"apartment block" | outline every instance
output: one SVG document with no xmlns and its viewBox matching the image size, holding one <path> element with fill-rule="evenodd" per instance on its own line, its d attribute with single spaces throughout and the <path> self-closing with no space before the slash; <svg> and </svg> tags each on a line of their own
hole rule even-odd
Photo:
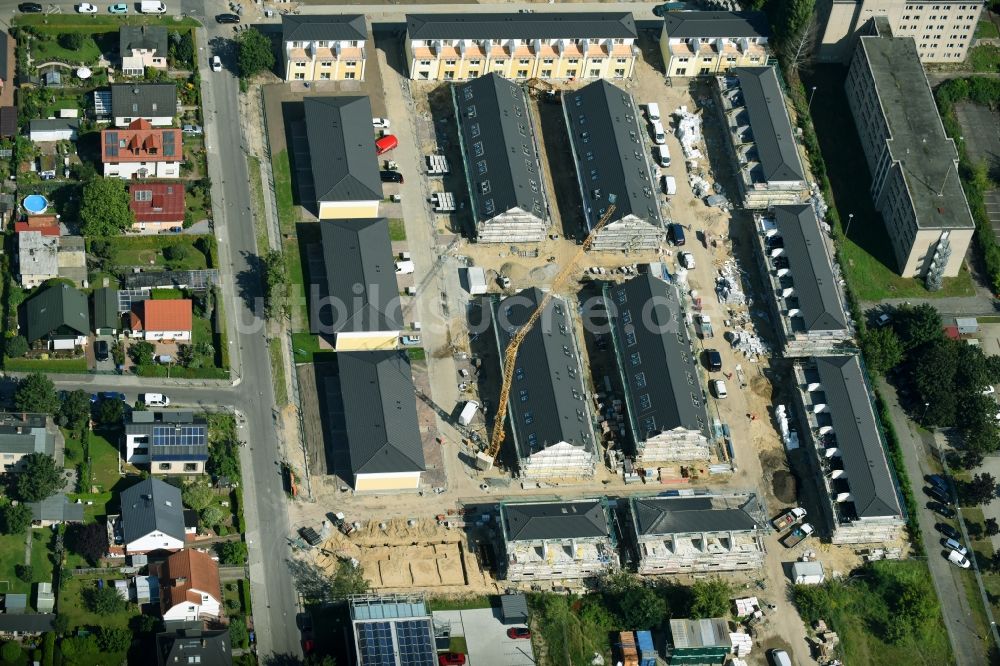
<svg viewBox="0 0 1000 666">
<path fill-rule="evenodd" d="M 737 67 L 764 66 L 767 62 L 767 46 L 770 32 L 768 19 L 764 12 L 684 11 L 665 13 L 660 39 L 660 49 L 667 77 L 684 77 L 712 75 L 728 71 Z"/>
<path fill-rule="evenodd" d="M 787 358 L 843 353 L 845 347 L 851 347 L 854 330 L 849 318 L 839 272 L 835 268 L 830 239 L 821 230 L 812 205 L 801 204 L 792 206 L 775 206 L 769 213 L 758 215 L 755 220 L 758 255 L 778 333 L 782 346 L 782 352 Z"/>
<path fill-rule="evenodd" d="M 368 39 L 365 17 L 357 14 L 331 15 L 289 15 L 282 15 L 282 51 L 284 63 L 284 77 L 286 81 L 364 80 L 366 65 L 366 46 Z"/>
<path fill-rule="evenodd" d="M 500 525 L 506 559 L 506 579 L 512 581 L 555 580 L 592 578 L 616 571 L 620 566 L 615 530 L 611 528 L 611 510 L 604 499 L 585 499 L 561 502 L 512 503 L 504 502 L 500 504 Z"/>
<path fill-rule="evenodd" d="M 624 251 L 657 249 L 665 238 L 665 227 L 660 214 L 655 181 L 647 158 L 648 150 L 642 139 L 642 133 L 646 131 L 634 100 L 630 94 L 606 81 L 596 81 L 580 89 L 565 94 L 562 106 L 583 204 L 583 212 L 588 232 L 594 228 L 613 203 L 615 208 L 609 221 L 597 235 L 591 247 L 595 250 Z"/>
<path fill-rule="evenodd" d="M 905 524 L 896 480 L 887 457 L 883 432 L 876 415 L 870 390 L 858 356 L 817 357 L 798 363 L 793 368 L 804 436 L 800 438 L 806 446 L 811 446 L 814 454 L 811 458 L 816 467 L 816 478 L 819 485 L 823 516 L 832 527 L 831 541 L 838 544 L 857 543 L 885 543 L 900 537 Z"/>
<path fill-rule="evenodd" d="M 638 573 L 645 574 L 709 573 L 755 569 L 762 567 L 765 551 L 763 540 L 766 533 L 763 508 L 754 494 L 739 495 L 707 495 L 676 497 L 630 498 L 632 528 L 638 559 Z"/>
<path fill-rule="evenodd" d="M 404 49 L 411 79 L 444 81 L 473 79 L 488 73 L 495 73 L 509 79 L 569 80 L 607 78 L 624 79 L 632 76 L 639 50 L 636 44 L 637 32 L 632 14 L 627 12 L 581 13 L 494 13 L 474 12 L 467 15 L 451 14 L 408 14 Z"/>
<path fill-rule="evenodd" d="M 525 93 L 518 85 L 492 72 L 467 83 L 452 86 L 452 95 L 468 189 L 471 198 L 477 241 L 489 243 L 538 242 L 542 240 L 548 227 L 548 207 L 538 155 L 536 134 Z"/>
<path fill-rule="evenodd" d="M 845 87 L 848 101 L 871 174 L 871 195 L 876 209 L 881 212 L 900 276 L 923 278 L 931 289 L 939 287 L 941 278 L 958 275 L 974 231 L 974 223 L 958 174 L 958 157 L 954 141 L 946 135 L 931 89 L 920 62 L 915 41 L 911 38 L 865 36 L 860 39 L 849 69 Z M 877 224 L 877 220 L 857 220 L 862 224 Z"/>
<path fill-rule="evenodd" d="M 744 208 L 762 210 L 775 205 L 800 203 L 808 196 L 809 190 L 805 172 L 794 137 L 782 90 L 774 67 L 749 67 L 734 69 L 730 75 L 716 77 L 713 90 L 718 111 L 722 120 L 727 145 L 738 170 L 737 179 L 741 201 Z"/>
<path fill-rule="evenodd" d="M 826 22 L 820 27 L 817 57 L 820 61 L 846 63 L 851 59 L 859 35 L 866 34 L 868 23 L 875 19 L 884 20 L 895 37 L 912 37 L 916 43 L 920 62 L 958 63 L 964 61 L 971 45 L 979 18 L 985 3 L 981 0 L 832 0 Z"/>
</svg>

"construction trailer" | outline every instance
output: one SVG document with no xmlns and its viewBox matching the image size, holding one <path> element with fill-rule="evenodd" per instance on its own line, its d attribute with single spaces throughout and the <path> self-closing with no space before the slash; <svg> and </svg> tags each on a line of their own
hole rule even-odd
<svg viewBox="0 0 1000 666">
<path fill-rule="evenodd" d="M 671 665 L 680 664 L 696 664 L 703 665 L 724 663 L 732 651 L 732 642 L 727 621 L 723 618 L 707 618 L 705 619 L 670 619 L 669 624 L 669 631 L 666 644 L 666 662 Z"/>
<path fill-rule="evenodd" d="M 513 581 L 560 580 L 593 578 L 616 571 L 620 565 L 610 507 L 604 499 L 585 499 L 560 502 L 501 502 L 500 507 L 500 525 L 506 557 L 506 579 Z"/>
<path fill-rule="evenodd" d="M 765 533 L 764 512 L 756 495 L 745 494 L 672 497 L 630 498 L 633 538 L 637 550 L 638 570 L 640 574 L 716 573 L 758 569 L 762 566 L 765 552 L 763 540 Z"/>
</svg>

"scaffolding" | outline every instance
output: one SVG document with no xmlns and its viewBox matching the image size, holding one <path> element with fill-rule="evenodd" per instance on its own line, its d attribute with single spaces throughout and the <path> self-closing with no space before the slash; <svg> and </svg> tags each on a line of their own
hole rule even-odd
<svg viewBox="0 0 1000 666">
<path fill-rule="evenodd" d="M 477 223 L 477 243 L 506 243 L 539 242 L 544 239 L 548 226 L 547 222 L 543 219 L 520 209 L 515 208 L 494 217 Z"/>
<path fill-rule="evenodd" d="M 708 461 L 711 455 L 712 445 L 702 432 L 679 428 L 663 432 L 637 443 L 637 463 L 641 466 L 649 466 L 659 462 L 693 462 Z"/>
<path fill-rule="evenodd" d="M 595 251 L 603 251 L 630 252 L 648 250 L 656 250 L 665 241 L 666 235 L 665 231 L 658 219 L 654 223 L 640 218 L 634 215 L 629 215 L 607 225 L 596 236 L 591 249 Z"/>
<path fill-rule="evenodd" d="M 560 442 L 523 457 L 519 448 L 520 476 L 526 480 L 532 480 L 558 478 L 593 478 L 596 466 L 596 457 L 593 452 L 584 446 L 571 444 L 566 442 Z"/>
<path fill-rule="evenodd" d="M 638 572 L 643 575 L 739 571 L 757 569 L 763 565 L 765 551 L 761 537 L 755 532 L 706 532 L 696 534 L 670 535 L 659 537 L 641 538 L 639 545 L 640 560 Z"/>
</svg>

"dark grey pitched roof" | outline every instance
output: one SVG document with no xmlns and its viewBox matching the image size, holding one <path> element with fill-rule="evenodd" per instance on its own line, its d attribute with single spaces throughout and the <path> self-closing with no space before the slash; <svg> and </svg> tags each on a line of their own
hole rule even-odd
<svg viewBox="0 0 1000 666">
<path fill-rule="evenodd" d="M 712 38 L 767 37 L 770 32 L 768 19 L 764 12 L 751 11 L 745 12 L 711 11 L 688 11 L 674 12 L 666 12 L 664 19 L 664 29 L 670 38 Z"/>
<path fill-rule="evenodd" d="M 119 30 L 119 52 L 121 56 L 131 55 L 131 50 L 153 50 L 159 57 L 166 57 L 168 53 L 168 32 L 166 27 L 162 26 L 122 25 Z"/>
<path fill-rule="evenodd" d="M 525 457 L 562 441 L 593 451 L 594 437 L 572 324 L 565 301 L 557 297 L 551 300 L 540 318 L 523 339 L 518 353 L 514 378 L 510 391 L 508 419 L 515 433 L 521 456 Z M 524 325 L 545 296 L 538 288 L 529 288 L 503 300 L 496 306 L 494 322 L 501 350 L 505 350 L 514 332 Z"/>
<path fill-rule="evenodd" d="M 846 316 L 828 254 L 824 246 L 825 240 L 812 207 L 808 205 L 775 206 L 773 210 L 775 223 L 784 243 L 784 255 L 787 259 L 800 314 L 808 331 L 824 331 L 847 329 Z"/>
<path fill-rule="evenodd" d="M 589 38 L 635 38 L 637 34 L 632 14 L 627 12 L 594 12 L 556 13 L 534 12 L 526 14 L 471 12 L 467 14 L 407 14 L 407 34 L 410 39 L 526 39 Z"/>
<path fill-rule="evenodd" d="M 539 160 L 536 151 L 534 131 L 524 91 L 514 83 L 493 72 L 466 83 L 454 86 L 452 90 L 458 120 L 466 172 L 474 206 L 476 222 L 487 221 L 516 207 L 543 220 L 547 218 Z"/>
<path fill-rule="evenodd" d="M 403 329 L 402 314 L 387 221 L 383 218 L 372 219 L 328 220 L 320 222 L 322 249 L 327 279 L 319 285 L 321 296 L 329 297 L 332 306 L 320 309 L 310 318 L 315 333 L 394 331 Z"/>
<path fill-rule="evenodd" d="M 65 522 L 69 521 L 76 522 L 82 522 L 84 518 L 84 504 L 70 503 L 65 494 L 58 493 L 38 502 L 28 503 L 32 513 L 32 520 L 37 521 L 43 520 Z"/>
<path fill-rule="evenodd" d="M 163 411 L 131 412 L 131 421 L 125 425 L 125 435 L 145 435 L 149 437 L 149 452 L 153 462 L 164 461 L 203 461 L 208 459 L 208 429 L 206 421 L 200 417 L 196 419 L 191 412 Z"/>
<path fill-rule="evenodd" d="M 589 225 L 595 225 L 609 204 L 609 198 L 614 195 L 616 209 L 611 222 L 633 215 L 656 226 L 662 226 L 657 201 L 656 185 L 651 180 L 639 116 L 631 95 L 604 80 L 599 80 L 571 93 L 563 94 L 563 108 Z"/>
<path fill-rule="evenodd" d="M 29 132 L 53 131 L 70 130 L 78 131 L 80 124 L 79 118 L 49 118 L 45 119 L 34 119 L 29 122 Z"/>
<path fill-rule="evenodd" d="M 197 663 L 203 666 L 229 666 L 233 663 L 229 634 L 229 630 L 205 630 L 201 628 L 190 628 L 156 634 L 157 662 L 159 666 Z"/>
<path fill-rule="evenodd" d="M 901 515 L 897 494 L 868 392 L 866 381 L 857 356 L 819 357 L 814 359 L 845 472 L 857 514 L 861 518 Z"/>
<path fill-rule="evenodd" d="M 310 157 L 317 201 L 366 201 L 382 199 L 382 189 L 376 153 L 370 99 L 365 96 L 344 96 L 340 97 L 308 97 L 304 99 L 304 106 Z"/>
<path fill-rule="evenodd" d="M 122 326 L 122 314 L 119 310 L 119 297 L 117 288 L 103 287 L 94 290 L 92 294 L 94 319 L 93 324 L 95 329 L 110 328 L 119 330 Z"/>
<path fill-rule="evenodd" d="M 54 613 L 38 614 L 32 613 L 28 614 L 22 613 L 0 613 L 0 633 L 14 633 L 41 634 L 45 632 L 53 630 L 53 621 L 56 616 Z"/>
<path fill-rule="evenodd" d="M 25 303 L 26 337 L 29 343 L 48 335 L 61 335 L 75 332 L 81 335 L 87 335 L 90 331 L 89 310 L 86 296 L 76 289 L 67 285 L 50 286 L 38 293 Z"/>
<path fill-rule="evenodd" d="M 764 179 L 768 181 L 787 181 L 806 180 L 795 142 L 782 91 L 774 67 L 745 67 L 732 70 L 739 81 L 753 139 Z"/>
<path fill-rule="evenodd" d="M 356 474 L 407 472 L 423 471 L 425 467 L 422 443 L 416 412 L 416 399 L 409 361 L 404 353 L 396 351 L 378 351 L 374 352 L 342 352 L 337 354 L 346 434 L 352 472 Z"/>
<path fill-rule="evenodd" d="M 609 535 L 608 518 L 602 500 L 583 500 L 579 501 L 528 503 L 501 503 L 503 527 L 507 541 L 546 539 L 561 539 L 601 537 Z"/>
<path fill-rule="evenodd" d="M 630 502 L 637 531 L 640 536 L 696 533 L 703 532 L 742 532 L 755 530 L 760 527 L 754 518 L 735 502 L 730 502 L 721 497 L 677 497 L 673 498 L 631 498 Z M 751 498 L 747 503 L 755 501 Z"/>
<path fill-rule="evenodd" d="M 284 42 L 295 41 L 336 41 L 355 40 L 362 41 L 367 39 L 367 33 L 364 16 L 359 14 L 327 15 L 286 15 L 282 15 L 282 38 Z"/>
<path fill-rule="evenodd" d="M 185 534 L 181 493 L 179 489 L 156 478 L 150 477 L 123 491 L 120 496 L 121 508 L 122 533 L 126 544 L 157 530 L 184 542 Z"/>
<path fill-rule="evenodd" d="M 177 115 L 177 92 L 175 84 L 158 84 L 131 83 L 111 85 L 111 115 L 115 118 L 127 117 L 134 118 L 172 117 Z"/>
<path fill-rule="evenodd" d="M 677 288 L 647 273 L 610 288 L 608 294 L 610 301 L 608 308 L 621 361 L 624 380 L 628 385 L 630 417 L 637 441 L 644 441 L 651 435 L 680 427 L 707 435 L 708 421 L 690 338 L 684 321 Z"/>
<path fill-rule="evenodd" d="M 0 30 L 0 80 L 4 80 L 6 82 L 8 78 L 8 69 L 10 65 L 8 54 L 8 45 L 10 37 L 6 30 Z"/>
</svg>

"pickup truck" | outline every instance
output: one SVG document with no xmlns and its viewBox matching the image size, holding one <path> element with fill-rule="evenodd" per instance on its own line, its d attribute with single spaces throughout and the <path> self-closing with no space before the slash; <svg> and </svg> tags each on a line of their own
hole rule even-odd
<svg viewBox="0 0 1000 666">
<path fill-rule="evenodd" d="M 793 548 L 813 533 L 814 529 L 812 525 L 808 523 L 801 523 L 781 539 L 781 543 L 787 548 Z"/>
<path fill-rule="evenodd" d="M 799 507 L 795 507 L 785 511 L 772 520 L 772 525 L 779 533 L 793 524 L 806 516 L 806 510 Z"/>
</svg>

